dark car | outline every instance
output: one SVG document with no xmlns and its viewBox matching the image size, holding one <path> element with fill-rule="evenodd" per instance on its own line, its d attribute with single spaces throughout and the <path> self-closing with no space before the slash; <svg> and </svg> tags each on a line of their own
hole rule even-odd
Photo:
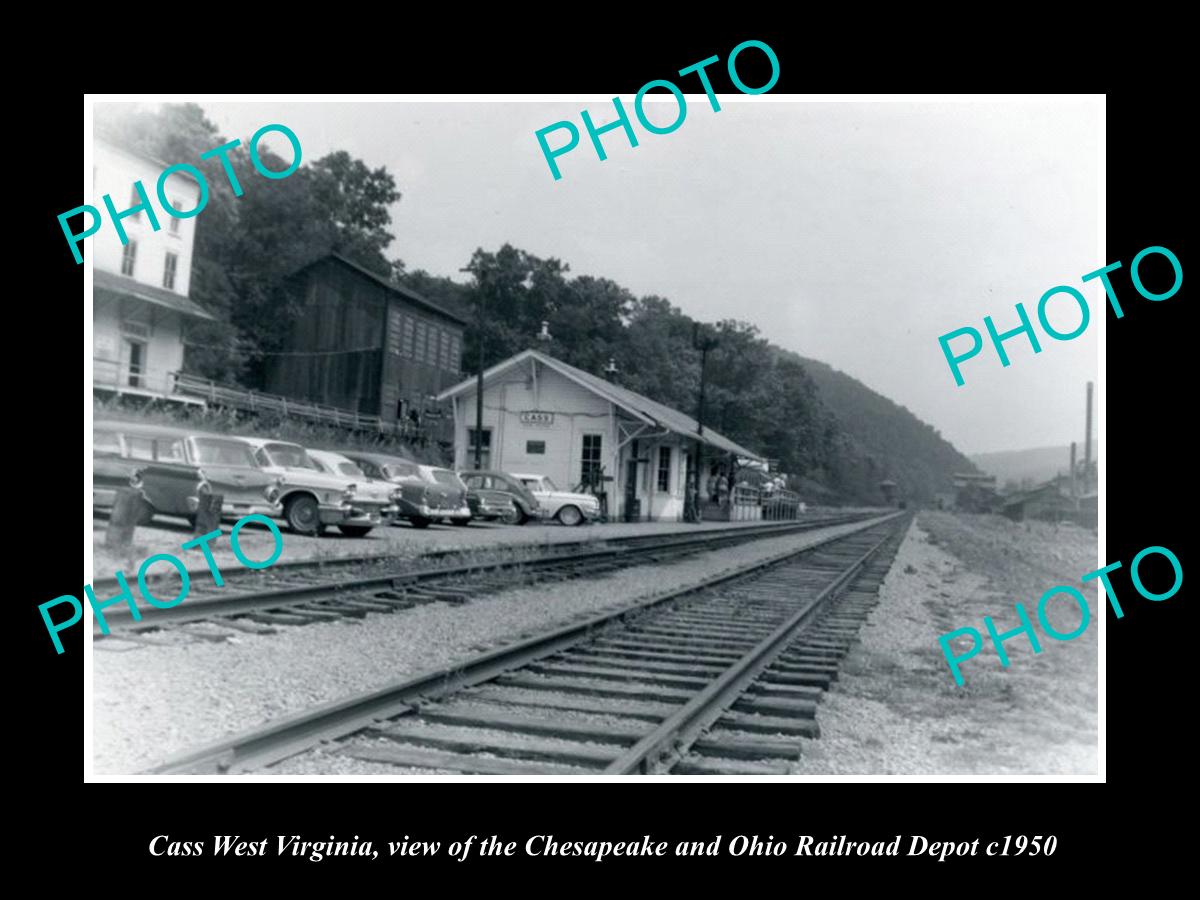
<svg viewBox="0 0 1200 900">
<path fill-rule="evenodd" d="M 369 477 L 388 481 L 398 486 L 400 490 L 395 495 L 399 518 L 406 518 L 414 527 L 423 528 L 440 519 L 446 519 L 457 525 L 468 524 L 472 516 L 466 497 L 466 489 L 454 473 L 448 470 L 389 455 L 347 450 L 342 454 L 357 463 Z"/>
<path fill-rule="evenodd" d="M 504 496 L 511 502 L 513 509 L 508 518 L 501 517 L 501 521 L 508 521 L 514 524 L 523 524 L 531 519 L 541 518 L 541 510 L 537 500 L 529 489 L 515 476 L 502 472 L 485 470 L 460 471 L 460 476 L 468 488 L 468 502 L 473 493 L 480 497 L 487 495 L 493 497 Z"/>
<path fill-rule="evenodd" d="M 93 432 L 93 509 L 97 512 L 111 511 L 118 493 L 122 488 L 138 487 L 137 472 L 145 463 L 131 455 L 134 444 L 132 439 L 137 428 L 137 436 L 149 441 L 152 449 L 153 429 L 148 426 L 143 428 L 125 423 L 115 423 L 102 422 L 95 424 Z M 137 524 L 148 524 L 153 517 L 153 509 L 143 505 Z M 136 446 L 140 448 L 145 445 L 139 442 Z"/>
<path fill-rule="evenodd" d="M 268 516 L 280 515 L 280 480 L 258 470 L 248 449 L 221 434 L 207 434 L 176 427 L 132 424 L 128 422 L 97 422 L 94 432 L 96 459 L 94 463 L 92 503 L 112 505 L 113 487 L 120 471 L 129 466 L 134 470 L 125 483 L 137 487 L 146 503 L 143 523 L 156 514 L 183 517 L 195 521 L 201 497 L 207 493 L 222 494 L 221 518 L 239 518 L 253 512 Z M 120 448 L 120 457 L 113 455 Z"/>
</svg>

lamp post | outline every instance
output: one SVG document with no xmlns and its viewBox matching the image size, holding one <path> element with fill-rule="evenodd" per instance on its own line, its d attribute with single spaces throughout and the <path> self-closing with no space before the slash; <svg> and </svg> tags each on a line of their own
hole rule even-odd
<svg viewBox="0 0 1200 900">
<path fill-rule="evenodd" d="M 697 438 L 696 442 L 693 501 L 692 520 L 698 523 L 702 520 L 700 512 L 700 493 L 703 462 L 703 433 L 704 423 L 707 353 L 719 345 L 716 336 L 706 336 L 702 338 L 700 322 L 693 322 L 693 348 L 699 351 L 701 355 L 699 395 L 697 418 Z"/>
</svg>

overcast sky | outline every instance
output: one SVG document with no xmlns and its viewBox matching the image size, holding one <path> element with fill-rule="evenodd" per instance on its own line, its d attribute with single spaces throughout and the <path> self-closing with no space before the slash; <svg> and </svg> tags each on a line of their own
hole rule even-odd
<svg viewBox="0 0 1200 900">
<path fill-rule="evenodd" d="M 575 273 L 609 277 L 639 295 L 660 294 L 698 319 L 742 318 L 782 347 L 830 363 L 913 411 L 967 453 L 1083 441 L 1085 381 L 1096 376 L 1097 316 L 1103 308 L 1102 288 L 1079 277 L 1100 267 L 1098 161 L 1100 116 L 1097 101 L 866 103 L 792 101 L 775 97 L 720 97 L 721 112 L 713 112 L 704 95 L 688 97 L 688 117 L 675 133 L 651 136 L 634 121 L 640 144 L 632 149 L 619 129 L 603 136 L 609 160 L 598 161 L 579 120 L 585 107 L 598 125 L 613 120 L 611 100 L 523 103 L 200 103 L 226 136 L 246 138 L 263 124 L 281 122 L 296 131 L 308 161 L 339 148 L 394 173 L 403 197 L 393 210 L 393 254 L 412 267 L 463 280 L 461 269 L 478 246 L 493 251 L 506 242 L 539 256 L 561 258 Z M 992 315 L 1000 331 L 1018 325 L 1014 304 L 1021 301 L 1035 321 L 1037 300 L 1048 288 L 1072 285 L 1089 297 L 1094 319 L 1083 337 L 1063 343 L 1040 336 L 1044 351 L 1035 356 L 1024 337 L 1006 343 L 1013 365 L 1004 369 L 990 349 L 964 365 L 965 387 L 955 387 L 937 336 Z M 534 136 L 535 130 L 567 118 L 583 131 L 579 147 L 558 159 L 564 178 L 554 181 Z M 1051 307 L 1051 323 L 1066 332 L 1079 322 L 1072 303 L 1059 297 Z M 668 124 L 676 108 L 670 99 L 663 107 L 647 104 L 652 121 Z M 289 159 L 285 141 L 267 142 Z M 561 131 L 549 138 L 555 148 L 567 137 Z"/>
</svg>

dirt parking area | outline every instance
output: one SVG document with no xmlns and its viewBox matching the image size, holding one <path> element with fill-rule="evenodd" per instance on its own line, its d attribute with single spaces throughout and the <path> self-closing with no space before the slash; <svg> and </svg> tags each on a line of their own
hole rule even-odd
<svg viewBox="0 0 1200 900">
<path fill-rule="evenodd" d="M 1015 523 L 1003 517 L 924 512 L 916 518 L 884 583 L 880 602 L 861 632 L 861 643 L 852 651 L 818 713 L 823 737 L 806 743 L 796 774 L 1033 774 L 1088 775 L 1097 773 L 1097 659 L 1099 606 L 1094 585 L 1082 588 L 1080 576 L 1099 567 L 1096 534 L 1078 527 L 1037 522 Z M 1066 642 L 1047 638 L 1036 623 L 1036 605 L 1043 592 L 1056 585 L 1076 586 L 1088 599 L 1093 621 L 1081 637 Z M 970 625 L 984 633 L 984 650 L 961 667 L 965 685 L 957 687 L 937 639 L 947 632 Z M 1021 600 L 1037 627 L 1043 651 L 1035 656 L 1024 634 L 1005 642 L 1011 667 L 1001 667 L 981 619 L 990 614 L 1001 633 L 1019 625 L 1013 606 Z M 1061 599 L 1050 606 L 1050 623 L 1065 633 L 1080 623 L 1080 610 L 1068 600 Z"/>
</svg>

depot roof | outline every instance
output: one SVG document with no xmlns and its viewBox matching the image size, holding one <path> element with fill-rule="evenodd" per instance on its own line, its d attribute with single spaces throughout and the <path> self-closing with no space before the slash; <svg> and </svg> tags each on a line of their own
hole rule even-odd
<svg viewBox="0 0 1200 900">
<path fill-rule="evenodd" d="M 701 435 L 696 419 L 633 391 L 577 368 L 537 350 L 528 349 L 484 371 L 485 390 L 488 383 L 529 361 L 539 363 L 612 403 L 641 421 L 702 442 L 738 456 L 758 461 L 764 461 L 760 456 L 706 427 Z M 443 401 L 475 391 L 477 379 L 471 377 L 439 394 L 437 399 Z"/>
</svg>

